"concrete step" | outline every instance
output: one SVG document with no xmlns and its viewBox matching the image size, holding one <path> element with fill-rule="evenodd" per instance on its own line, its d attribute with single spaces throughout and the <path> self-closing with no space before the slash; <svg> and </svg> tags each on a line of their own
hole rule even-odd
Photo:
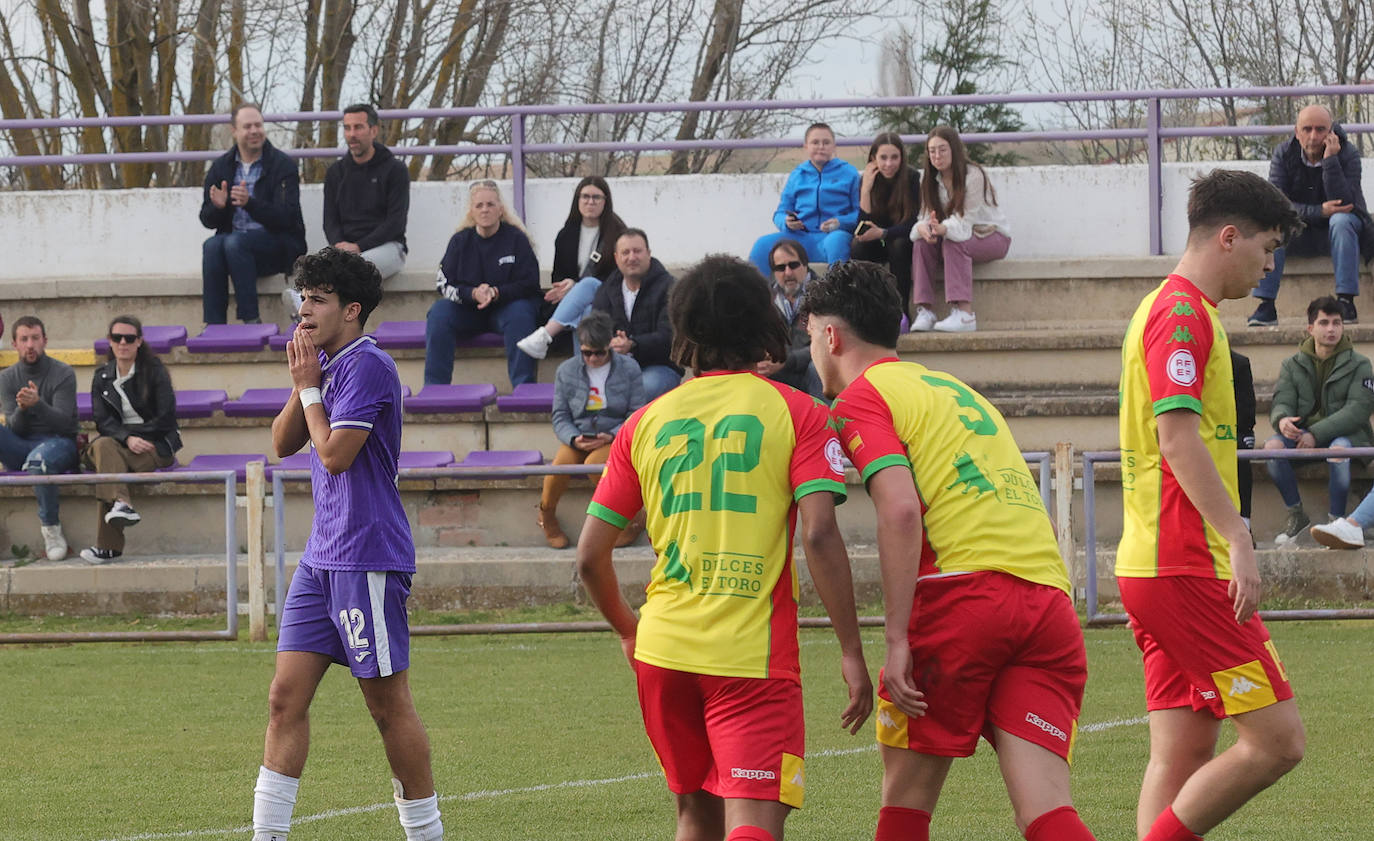
<svg viewBox="0 0 1374 841">
<path fill-rule="evenodd" d="M 143 557 L 92 568 L 79 560 L 41 562 L 18 568 L 0 568 L 0 610 L 27 615 L 60 612 L 79 615 L 123 613 L 221 613 L 224 609 L 226 563 L 223 555 Z M 411 605 L 428 610 L 484 609 L 586 600 L 575 577 L 575 552 L 539 548 L 489 548 L 419 549 Z M 1369 551 L 1342 552 L 1301 548 L 1292 551 L 1260 551 L 1259 560 L 1267 596 L 1326 600 L 1367 605 L 1374 599 L 1374 572 Z M 615 565 L 624 594 L 634 604 L 642 603 L 644 586 L 654 562 L 653 551 L 642 538 L 639 544 L 615 551 Z M 875 545 L 851 542 L 848 547 L 857 599 L 864 604 L 881 600 L 881 577 Z M 1111 575 L 1111 550 L 1104 546 L 1099 553 L 1101 597 L 1104 603 L 1118 598 L 1115 579 Z M 801 550 L 797 552 L 802 604 L 819 603 Z M 248 567 L 241 558 L 237 570 L 240 603 L 247 601 Z M 269 605 L 274 600 L 274 560 L 269 556 L 266 576 Z M 300 556 L 293 554 L 286 559 L 288 580 Z"/>
</svg>

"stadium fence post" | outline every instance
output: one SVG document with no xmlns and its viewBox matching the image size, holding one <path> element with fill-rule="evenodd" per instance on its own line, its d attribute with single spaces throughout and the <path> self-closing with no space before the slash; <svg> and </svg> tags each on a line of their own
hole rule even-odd
<svg viewBox="0 0 1374 841">
<path fill-rule="evenodd" d="M 263 518 L 265 487 L 265 463 L 261 461 L 250 461 L 246 470 L 247 545 L 249 585 L 249 608 L 250 640 L 259 642 L 267 640 L 266 615 L 266 579 L 264 567 L 265 557 Z"/>
</svg>

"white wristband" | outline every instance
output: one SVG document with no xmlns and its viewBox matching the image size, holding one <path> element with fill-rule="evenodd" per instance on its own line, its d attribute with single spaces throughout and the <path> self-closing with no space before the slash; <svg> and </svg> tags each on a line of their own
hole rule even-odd
<svg viewBox="0 0 1374 841">
<path fill-rule="evenodd" d="M 299 390 L 299 396 L 303 410 L 314 404 L 322 404 L 322 396 L 320 388 L 316 387 L 312 387 Z"/>
</svg>

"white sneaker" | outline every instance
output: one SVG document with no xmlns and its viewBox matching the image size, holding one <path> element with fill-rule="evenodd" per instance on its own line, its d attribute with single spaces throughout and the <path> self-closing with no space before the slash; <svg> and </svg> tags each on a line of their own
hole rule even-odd
<svg viewBox="0 0 1374 841">
<path fill-rule="evenodd" d="M 932 330 L 940 332 L 972 332 L 977 330 L 975 313 L 967 312 L 956 308 L 946 318 L 934 323 Z"/>
<path fill-rule="evenodd" d="M 282 296 L 284 304 L 291 318 L 294 323 L 299 323 L 300 319 L 299 311 L 303 303 L 303 294 L 293 287 L 288 287 L 283 290 Z"/>
<path fill-rule="evenodd" d="M 911 332 L 930 332 L 936 325 L 936 314 L 931 310 L 923 306 L 919 306 L 915 317 L 911 324 L 910 329 Z"/>
<path fill-rule="evenodd" d="M 1334 549 L 1358 549 L 1363 548 L 1365 542 L 1363 529 L 1358 525 L 1345 518 L 1339 518 L 1328 524 L 1311 526 L 1310 532 L 1313 538 L 1322 545 Z"/>
<path fill-rule="evenodd" d="M 59 524 L 51 526 L 43 525 L 41 529 L 45 544 L 45 550 L 48 560 L 53 561 L 63 560 L 67 555 L 69 547 L 63 534 L 61 526 Z"/>
<path fill-rule="evenodd" d="M 553 338 L 543 326 L 517 342 L 517 348 L 533 359 L 540 360 L 545 359 Z"/>
</svg>

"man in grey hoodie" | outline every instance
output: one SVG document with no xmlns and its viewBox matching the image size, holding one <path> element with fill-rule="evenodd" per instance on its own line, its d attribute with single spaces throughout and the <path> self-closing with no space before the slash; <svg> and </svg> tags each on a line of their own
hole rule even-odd
<svg viewBox="0 0 1374 841">
<path fill-rule="evenodd" d="M 0 372 L 0 409 L 5 415 L 6 425 L 0 428 L 0 461 L 6 469 L 38 475 L 48 475 L 69 472 L 77 465 L 77 441 L 76 374 L 69 365 L 46 355 L 47 339 L 43 323 L 32 315 L 17 319 L 12 328 L 12 340 L 19 356 L 17 363 Z M 60 525 L 58 488 L 53 485 L 38 485 L 35 489 L 46 556 L 50 561 L 66 558 L 68 547 Z"/>
</svg>

